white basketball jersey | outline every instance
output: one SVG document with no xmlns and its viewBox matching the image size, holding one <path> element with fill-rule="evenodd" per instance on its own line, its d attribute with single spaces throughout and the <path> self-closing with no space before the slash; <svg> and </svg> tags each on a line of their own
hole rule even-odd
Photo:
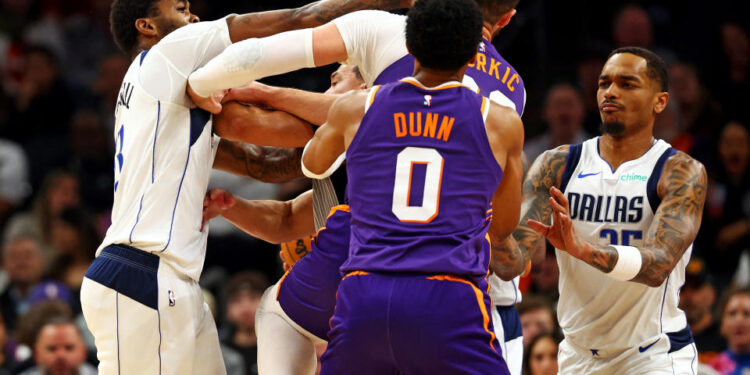
<svg viewBox="0 0 750 375">
<path fill-rule="evenodd" d="M 595 268 L 563 251 L 557 250 L 557 258 L 560 268 L 558 317 L 566 339 L 583 348 L 615 350 L 631 348 L 663 333 L 679 331 L 687 326 L 685 314 L 678 308 L 679 290 L 685 281 L 685 271 L 692 249 L 692 244 L 662 286 L 654 288 L 638 283 L 618 281 Z M 641 157 L 625 162 L 615 172 L 598 153 L 598 136 L 579 145 L 571 146 L 561 188 L 570 203 L 570 214 L 578 234 L 587 242 L 602 244 L 640 246 L 652 222 L 654 213 L 660 202 L 656 189 L 664 163 L 675 151 L 666 142 L 659 140 Z"/>
<path fill-rule="evenodd" d="M 111 225 L 97 253 L 110 244 L 122 244 L 156 254 L 177 272 L 198 280 L 205 256 L 207 230 L 201 231 L 202 204 L 207 187 L 219 138 L 212 134 L 212 123 L 210 113 L 197 109 L 191 109 L 192 104 L 185 93 L 188 74 L 220 53 L 230 42 L 226 21 L 222 20 L 188 25 L 173 32 L 151 49 L 138 55 L 125 75 L 115 111 L 115 186 Z"/>
</svg>

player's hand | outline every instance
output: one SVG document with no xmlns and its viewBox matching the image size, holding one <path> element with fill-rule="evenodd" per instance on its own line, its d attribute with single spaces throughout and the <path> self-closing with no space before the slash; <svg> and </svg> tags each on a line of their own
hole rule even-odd
<svg viewBox="0 0 750 375">
<path fill-rule="evenodd" d="M 222 104 L 231 101 L 236 101 L 244 103 L 253 104 L 260 106 L 268 106 L 270 88 L 272 87 L 258 82 L 251 82 L 246 85 L 229 90 L 222 100 Z"/>
<path fill-rule="evenodd" d="M 527 224 L 535 231 L 545 236 L 554 247 L 567 252 L 576 258 L 580 258 L 584 250 L 585 243 L 577 234 L 573 225 L 569 212 L 569 203 L 567 199 L 561 191 L 555 187 L 551 187 L 550 192 L 551 196 L 548 201 L 553 209 L 553 223 L 549 226 L 535 220 L 528 220 Z"/>
<path fill-rule="evenodd" d="M 192 89 L 188 82 L 187 88 L 187 92 L 191 99 L 195 104 L 196 106 L 213 114 L 216 115 L 220 113 L 222 109 L 222 100 L 227 93 L 228 90 L 219 91 L 213 94 L 208 97 L 202 97 L 195 93 Z"/>
<path fill-rule="evenodd" d="M 233 195 L 225 190 L 215 188 L 208 191 L 204 199 L 202 220 L 201 227 L 201 231 L 202 231 L 206 223 L 213 218 L 221 215 L 225 211 L 229 209 L 235 205 L 236 201 Z"/>
<path fill-rule="evenodd" d="M 290 265 L 285 261 L 283 255 L 282 257 L 283 251 L 279 251 L 279 257 L 280 257 L 282 261 L 282 266 L 285 273 L 291 269 L 291 265 Z"/>
</svg>

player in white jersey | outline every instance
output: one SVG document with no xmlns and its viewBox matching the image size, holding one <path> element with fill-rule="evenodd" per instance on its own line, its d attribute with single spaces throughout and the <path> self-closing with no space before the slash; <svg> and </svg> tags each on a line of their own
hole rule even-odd
<svg viewBox="0 0 750 375">
<path fill-rule="evenodd" d="M 124 79 L 115 110 L 116 126 L 115 187 L 111 226 L 83 282 L 81 296 L 83 312 L 96 341 L 101 374 L 220 374 L 224 372 L 215 325 L 197 283 L 204 260 L 207 231 L 201 229 L 202 203 L 212 166 L 230 170 L 245 169 L 241 162 L 231 158 L 231 143 L 221 142 L 214 134 L 210 113 L 197 109 L 185 93 L 188 75 L 234 42 L 248 38 L 265 36 L 291 29 L 318 25 L 350 11 L 371 7 L 398 8 L 403 4 L 396 0 L 357 2 L 342 0 L 320 1 L 301 8 L 227 17 L 216 21 L 197 23 L 198 18 L 189 12 L 189 2 L 174 0 L 115 0 L 112 5 L 111 24 L 117 44 L 134 59 Z M 303 124 L 289 115 L 280 114 L 288 121 Z M 217 153 L 224 143 L 230 149 Z"/>
<path fill-rule="evenodd" d="M 404 35 L 405 17 L 376 11 L 362 11 L 347 15 L 315 29 L 309 30 L 309 34 L 290 45 L 290 49 L 296 48 L 300 51 L 270 49 L 271 46 L 290 42 L 290 38 L 284 35 L 250 41 L 235 46 L 215 59 L 205 68 L 191 75 L 190 82 L 197 94 L 207 95 L 216 90 L 232 87 L 256 79 L 305 67 L 325 65 L 337 61 L 343 61 L 358 66 L 366 83 L 370 86 L 387 70 L 391 68 L 407 54 Z M 497 337 L 501 339 L 503 352 L 512 374 L 520 374 L 523 355 L 523 346 L 519 316 L 513 305 L 521 301 L 521 294 L 518 288 L 518 275 L 523 271 L 526 260 L 523 253 L 514 254 L 512 248 L 504 247 L 493 251 L 493 273 L 490 277 L 490 295 L 495 306 L 492 315 Z M 312 123 L 324 123 L 333 97 L 291 89 L 278 89 L 256 84 L 239 90 L 233 89 L 229 95 L 240 100 L 257 101 L 274 108 L 292 113 Z M 507 24 L 515 13 L 516 0 L 478 1 L 485 18 L 483 37 L 489 41 Z M 496 91 L 490 98 L 501 104 L 515 108 L 521 115 L 525 98 L 525 94 L 515 101 Z M 235 56 L 262 56 L 256 60 L 241 66 L 234 66 Z M 472 87 L 477 87 L 470 69 L 465 76 L 464 83 Z M 296 59 L 289 58 L 290 54 L 300 57 Z"/>
<path fill-rule="evenodd" d="M 556 248 L 560 271 L 558 316 L 566 339 L 561 343 L 558 359 L 560 374 L 696 374 L 697 352 L 684 313 L 678 308 L 679 290 L 684 282 L 684 273 L 701 220 L 706 188 L 706 171 L 700 163 L 661 140 L 653 139 L 653 127 L 656 116 L 664 110 L 669 100 L 666 65 L 656 54 L 641 48 L 627 47 L 612 51 L 600 75 L 597 97 L 600 108 L 603 135 L 586 141 L 582 144 L 565 146 L 545 152 L 533 164 L 524 184 L 524 200 L 521 224 L 513 235 L 523 249 L 533 249 L 545 236 Z"/>
</svg>

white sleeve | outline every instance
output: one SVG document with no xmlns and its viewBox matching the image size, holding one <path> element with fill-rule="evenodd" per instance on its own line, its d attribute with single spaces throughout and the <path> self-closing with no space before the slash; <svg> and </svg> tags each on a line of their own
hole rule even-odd
<svg viewBox="0 0 750 375">
<path fill-rule="evenodd" d="M 364 10 L 347 14 L 332 21 L 337 27 L 347 49 L 348 58 L 344 63 L 358 66 L 367 85 L 371 86 L 380 73 L 393 63 L 407 54 L 405 34 L 406 17 L 376 10 Z"/>
<path fill-rule="evenodd" d="M 197 69 L 222 52 L 231 42 L 228 25 L 225 17 L 215 21 L 201 22 L 187 25 L 176 30 L 169 34 L 147 52 L 143 59 L 140 71 L 140 82 L 143 88 L 152 96 L 160 100 L 177 104 L 185 105 L 190 103 L 185 92 L 187 79 L 190 73 Z"/>
</svg>

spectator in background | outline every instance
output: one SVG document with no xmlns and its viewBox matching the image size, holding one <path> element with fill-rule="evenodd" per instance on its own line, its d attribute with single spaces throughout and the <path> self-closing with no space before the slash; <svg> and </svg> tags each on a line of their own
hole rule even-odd
<svg viewBox="0 0 750 375">
<path fill-rule="evenodd" d="M 4 139 L 0 139 L 0 229 L 3 228 L 6 221 L 16 208 L 21 205 L 30 192 L 30 187 L 28 179 L 28 162 L 22 148 L 13 142 Z"/>
<path fill-rule="evenodd" d="M 240 353 L 244 360 L 247 375 L 258 375 L 257 364 L 257 339 L 255 331 L 255 316 L 263 293 L 270 284 L 264 275 L 256 271 L 246 271 L 237 274 L 228 282 L 226 295 L 227 301 L 227 318 L 230 328 L 222 341 L 231 348 Z"/>
<path fill-rule="evenodd" d="M 651 50 L 660 56 L 669 63 L 674 60 L 675 53 L 655 45 L 654 28 L 652 19 L 647 11 L 639 5 L 632 3 L 624 6 L 616 13 L 612 23 L 612 33 L 614 48 L 633 46 L 645 48 Z"/>
<path fill-rule="evenodd" d="M 743 375 L 750 372 L 750 289 L 746 288 L 732 291 L 726 297 L 724 306 L 721 311 L 722 320 L 721 325 L 721 331 L 727 341 L 728 350 L 722 353 L 711 362 L 711 366 L 723 375 Z"/>
<path fill-rule="evenodd" d="M 721 48 L 717 55 L 719 64 L 709 68 L 712 73 L 712 80 L 714 92 L 730 117 L 738 119 L 746 123 L 750 122 L 750 114 L 747 110 L 748 93 L 750 89 L 750 37 L 747 30 L 738 23 L 729 21 L 722 24 L 719 28 L 719 36 L 716 44 Z"/>
<path fill-rule="evenodd" d="M 42 252 L 46 260 L 51 260 L 53 252 L 51 243 L 52 239 L 51 231 L 53 222 L 66 208 L 75 207 L 80 203 L 79 183 L 77 177 L 69 172 L 57 171 L 47 175 L 41 189 L 37 194 L 33 204 L 32 210 L 14 215 L 9 221 L 3 235 L 5 239 L 12 238 L 22 235 L 34 237 L 41 244 Z"/>
<path fill-rule="evenodd" d="M 33 287 L 41 281 L 45 265 L 38 241 L 31 237 L 18 237 L 9 240 L 4 246 L 2 251 L 3 269 L 8 277 L 8 283 L 3 290 L 0 290 L 0 310 L 4 320 L 11 329 L 15 328 L 18 317 L 26 312 L 30 307 L 27 299 Z"/>
<path fill-rule="evenodd" d="M 717 292 L 703 260 L 699 258 L 693 258 L 686 268 L 686 277 L 685 284 L 680 291 L 679 307 L 684 311 L 694 336 L 696 346 L 699 351 L 699 362 L 708 363 L 721 352 L 726 349 L 726 344 L 720 333 L 719 320 L 715 318 L 713 313 Z"/>
<path fill-rule="evenodd" d="M 685 132 L 675 140 L 675 146 L 684 152 L 688 153 L 703 163 L 710 164 L 711 151 L 716 134 L 716 130 L 720 127 L 723 115 L 720 107 L 711 97 L 709 93 L 699 79 L 697 71 L 689 64 L 680 62 L 672 64 L 669 68 L 669 72 L 671 100 L 676 102 L 680 119 L 683 123 L 681 127 Z"/>
<path fill-rule="evenodd" d="M 716 281 L 716 287 L 721 291 L 729 286 L 736 271 L 742 252 L 746 250 L 750 241 L 750 134 L 746 126 L 733 121 L 725 125 L 720 134 L 717 152 L 719 163 L 709 170 L 709 183 L 704 216 L 697 241 L 699 253 L 705 259 L 710 272 Z"/>
<path fill-rule="evenodd" d="M 554 248 L 545 241 L 540 244 L 546 247 L 543 251 L 536 252 L 544 258 L 532 260 L 531 279 L 531 287 L 529 291 L 531 295 L 541 297 L 548 301 L 557 301 L 559 298 L 559 290 L 558 286 L 559 278 L 559 269 Z"/>
<path fill-rule="evenodd" d="M 243 357 L 239 353 L 222 342 L 220 342 L 220 347 L 223 359 L 226 369 L 227 375 L 246 375 L 246 370 Z M 204 288 L 202 290 L 205 303 L 208 305 L 217 325 L 220 323 L 216 320 L 218 316 L 218 309 L 216 299 L 211 292 Z"/>
<path fill-rule="evenodd" d="M 61 77 L 59 65 L 51 51 L 43 47 L 29 47 L 24 54 L 24 70 L 22 79 L 9 111 L 8 122 L 4 129 L 0 129 L 0 134 L 21 144 L 29 158 L 32 186 L 37 187 L 47 172 L 63 165 L 67 159 L 67 146 L 66 142 L 72 110 L 71 95 Z"/>
<path fill-rule="evenodd" d="M 108 130 L 104 124 L 101 116 L 92 110 L 83 109 L 77 111 L 73 117 L 70 136 L 70 145 L 71 153 L 68 167 L 78 178 L 81 190 L 80 195 L 85 205 L 97 213 L 108 212 L 112 205 L 113 180 L 112 155 L 111 143 L 113 138 L 111 129 Z"/>
<path fill-rule="evenodd" d="M 40 328 L 34 344 L 34 358 L 36 366 L 20 374 L 23 375 L 97 375 L 97 369 L 85 362 L 87 354 L 79 329 L 70 320 L 63 318 L 56 318 L 47 322 Z"/>
<path fill-rule="evenodd" d="M 556 375 L 558 372 L 558 367 L 557 356 L 559 348 L 559 344 L 561 340 L 551 333 L 544 333 L 537 336 L 530 341 L 528 347 L 524 352 L 523 375 Z"/>
<path fill-rule="evenodd" d="M 599 104 L 596 98 L 596 92 L 598 88 L 598 82 L 599 76 L 605 63 L 608 52 L 608 48 L 599 48 L 591 47 L 589 52 L 585 52 L 585 57 L 578 62 L 576 70 L 578 82 L 577 83 L 581 90 L 585 110 L 584 123 L 584 130 L 590 134 L 598 134 L 601 121 L 599 110 Z"/>
<path fill-rule="evenodd" d="M 96 250 L 100 240 L 89 216 L 80 209 L 70 208 L 63 211 L 59 217 L 54 220 L 51 231 L 52 237 L 52 243 L 55 253 L 47 276 L 64 284 L 73 294 L 71 306 L 75 314 L 81 313 L 80 302 L 80 293 L 81 285 L 84 276 L 94 258 Z"/>
<path fill-rule="evenodd" d="M 585 114 L 584 102 L 580 92 L 572 85 L 568 83 L 561 83 L 553 86 L 548 90 L 544 107 L 543 118 L 548 125 L 548 130 L 525 144 L 524 151 L 530 162 L 534 161 L 538 155 L 545 151 L 564 144 L 579 144 L 589 137 L 583 129 L 583 122 Z"/>
<path fill-rule="evenodd" d="M 0 375 L 11 375 L 11 370 L 14 368 L 15 364 L 13 353 L 9 351 L 7 347 L 10 340 L 9 339 L 8 332 L 1 315 L 0 316 Z"/>
<path fill-rule="evenodd" d="M 523 299 L 516 307 L 519 313 L 522 326 L 524 341 L 524 352 L 528 352 L 528 346 L 534 338 L 542 334 L 552 334 L 558 331 L 554 310 L 550 302 L 542 298 L 531 295 L 526 295 Z"/>
<path fill-rule="evenodd" d="M 58 299 L 40 301 L 34 305 L 23 315 L 19 318 L 17 326 L 15 329 L 15 337 L 18 345 L 15 356 L 19 362 L 14 370 L 16 373 L 24 371 L 34 366 L 33 353 L 34 344 L 41 328 L 47 322 L 56 319 L 72 319 L 72 312 L 68 303 Z"/>
</svg>

